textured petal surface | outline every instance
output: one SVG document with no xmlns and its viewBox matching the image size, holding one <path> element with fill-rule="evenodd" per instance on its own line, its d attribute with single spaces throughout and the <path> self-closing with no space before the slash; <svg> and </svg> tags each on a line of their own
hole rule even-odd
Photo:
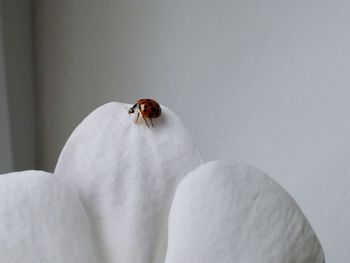
<svg viewBox="0 0 350 263">
<path fill-rule="evenodd" d="M 95 263 L 92 251 L 92 244 L 88 222 L 86 214 L 75 192 L 51 174 L 37 171 L 26 171 L 0 175 L 0 261 L 7 263 Z"/>
<path fill-rule="evenodd" d="M 324 255 L 320 244 L 313 230 L 304 215 L 290 196 L 276 183 L 262 172 L 245 164 L 218 161 L 205 164 L 193 171 L 179 184 L 171 210 L 169 221 L 169 247 L 165 263 L 191 263 L 195 262 L 206 263 L 218 262 L 223 263 L 312 263 L 324 263 Z"/>
<path fill-rule="evenodd" d="M 200 165 L 202 160 L 187 131 L 177 116 L 165 107 L 162 107 L 162 114 L 160 118 L 154 119 L 154 128 L 148 128 L 140 116 L 138 124 L 134 124 L 134 119 L 128 116 L 127 109 L 130 105 L 113 102 L 100 107 L 88 116 L 75 130 L 64 147 L 55 170 L 55 174 L 76 188 L 90 219 L 96 251 L 99 257 L 99 262 L 108 263 L 151 263 L 164 262 L 167 244 L 167 224 L 170 207 L 178 183 L 187 173 Z"/>
</svg>

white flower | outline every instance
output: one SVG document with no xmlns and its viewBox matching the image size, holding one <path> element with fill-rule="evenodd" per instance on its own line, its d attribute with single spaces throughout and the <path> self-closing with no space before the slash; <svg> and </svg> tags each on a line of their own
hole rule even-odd
<svg viewBox="0 0 350 263">
<path fill-rule="evenodd" d="M 163 105 L 161 117 L 154 120 L 155 128 L 149 128 L 141 123 L 135 124 L 128 114 L 125 104 L 113 102 L 100 107 L 88 116 L 74 131 L 62 151 L 53 176 L 43 182 L 40 187 L 23 189 L 22 176 L 8 176 L 0 179 L 0 193 L 8 197 L 4 201 L 0 199 L 0 244 L 0 255 L 6 247 L 8 263 L 23 262 L 94 263 L 110 263 L 283 263 L 293 262 L 304 263 L 323 263 L 324 259 L 322 248 L 309 223 L 294 201 L 277 183 L 257 169 L 244 164 L 220 161 L 203 164 L 203 160 L 181 120 Z M 41 211 L 36 205 L 36 216 L 28 216 L 28 208 L 38 203 L 43 202 Z M 75 189 L 86 212 L 82 212 L 82 208 L 70 187 Z M 42 240 L 31 246 L 22 246 L 31 240 Z M 41 181 L 33 175 L 24 181 Z M 20 205 L 7 206 L 14 200 L 20 200 Z M 23 225 L 18 214 L 27 219 Z M 28 260 L 20 261 L 18 255 Z M 14 234 L 21 233 L 21 240 Z M 16 214 L 13 220 L 8 215 Z M 9 192 L 7 185 L 14 189 Z M 69 186 L 63 187 L 62 181 Z M 56 182 L 59 187 L 53 187 Z"/>
</svg>

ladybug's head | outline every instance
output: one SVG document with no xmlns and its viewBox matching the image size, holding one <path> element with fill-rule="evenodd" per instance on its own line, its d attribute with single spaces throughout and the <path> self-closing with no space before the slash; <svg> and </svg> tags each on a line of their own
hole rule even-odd
<svg viewBox="0 0 350 263">
<path fill-rule="evenodd" d="M 135 113 L 135 110 L 138 105 L 138 103 L 135 103 L 128 111 L 129 115 Z"/>
<path fill-rule="evenodd" d="M 130 108 L 128 111 L 129 114 L 131 114 L 135 112 L 134 108 Z"/>
</svg>

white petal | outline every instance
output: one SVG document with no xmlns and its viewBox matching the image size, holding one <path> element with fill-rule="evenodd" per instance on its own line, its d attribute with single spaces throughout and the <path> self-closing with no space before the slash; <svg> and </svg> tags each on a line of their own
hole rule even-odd
<svg viewBox="0 0 350 263">
<path fill-rule="evenodd" d="M 51 174 L 37 171 L 26 171 L 0 175 L 0 261 L 8 263 L 91 263 L 95 262 L 92 250 L 92 245 L 89 226 L 86 214 L 75 192 Z"/>
<path fill-rule="evenodd" d="M 187 131 L 177 116 L 164 106 L 160 118 L 154 119 L 154 127 L 148 128 L 140 116 L 138 124 L 134 124 L 134 118 L 130 117 L 127 112 L 129 105 L 113 102 L 100 107 L 92 113 L 81 123 L 70 137 L 61 154 L 55 172 L 57 176 L 74 185 L 87 211 L 92 227 L 94 243 L 97 248 L 100 262 L 109 263 L 123 262 L 142 263 L 151 263 L 164 262 L 167 244 L 167 223 L 170 207 L 177 184 L 187 173 L 200 165 L 202 160 Z"/>
<path fill-rule="evenodd" d="M 245 164 L 218 161 L 205 164 L 188 175 L 179 186 L 172 206 L 169 221 L 169 245 L 166 263 L 211 263 L 215 262 L 224 263 L 312 263 L 324 263 L 323 251 L 313 230 L 305 217 L 292 198 L 276 183 L 262 172 Z"/>
</svg>

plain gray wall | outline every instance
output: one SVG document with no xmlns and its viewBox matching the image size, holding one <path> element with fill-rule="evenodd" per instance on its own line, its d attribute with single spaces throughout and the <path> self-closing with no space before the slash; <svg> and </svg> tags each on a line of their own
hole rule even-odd
<svg viewBox="0 0 350 263">
<path fill-rule="evenodd" d="M 13 170 L 23 170 L 35 168 L 35 127 L 34 104 L 33 76 L 32 53 L 32 9 L 31 0 L 0 0 L 0 10 L 2 22 L 4 62 L 4 72 L 3 81 L 6 81 L 6 95 L 11 135 L 11 142 L 13 166 Z"/>
<path fill-rule="evenodd" d="M 316 230 L 325 249 L 327 262 L 346 262 L 350 255 L 350 211 L 350 123 L 349 119 L 350 105 L 350 1 L 272 1 L 245 0 L 223 1 L 194 0 L 164 1 L 157 0 L 53 1 L 36 0 L 35 23 L 36 35 L 39 133 L 37 137 L 42 168 L 52 170 L 62 147 L 75 126 L 94 108 L 106 102 L 114 100 L 131 103 L 142 97 L 151 97 L 173 109 L 185 122 L 206 159 L 234 159 L 251 164 L 267 172 L 289 191 L 300 205 Z"/>
<path fill-rule="evenodd" d="M 2 22 L 1 11 L 0 13 L 0 174 L 8 172 L 13 170 L 12 147 L 11 143 L 10 124 L 8 101 L 7 91 L 5 66 L 3 41 L 2 32 Z"/>
</svg>

